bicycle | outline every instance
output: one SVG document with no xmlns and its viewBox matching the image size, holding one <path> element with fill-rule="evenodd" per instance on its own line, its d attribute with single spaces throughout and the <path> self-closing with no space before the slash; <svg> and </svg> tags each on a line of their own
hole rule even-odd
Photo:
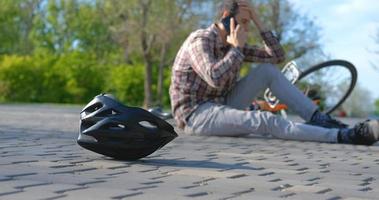
<svg viewBox="0 0 379 200">
<path fill-rule="evenodd" d="M 292 61 L 287 64 L 283 69 L 282 72 L 290 82 L 294 84 L 310 98 L 312 99 L 315 104 L 319 106 L 321 111 L 325 113 L 330 114 L 337 110 L 346 100 L 352 92 L 357 82 L 357 70 L 353 64 L 344 60 L 331 60 L 313 66 L 302 72 L 297 66 L 296 62 Z M 288 106 L 279 102 L 279 101 L 268 88 L 264 94 L 264 100 L 254 100 L 249 110 L 260 110 L 274 112 L 281 112 L 282 116 L 287 118 L 286 110 L 288 110 Z M 342 82 L 337 82 L 340 81 L 342 76 Z M 332 75 L 327 73 L 332 72 Z"/>
</svg>

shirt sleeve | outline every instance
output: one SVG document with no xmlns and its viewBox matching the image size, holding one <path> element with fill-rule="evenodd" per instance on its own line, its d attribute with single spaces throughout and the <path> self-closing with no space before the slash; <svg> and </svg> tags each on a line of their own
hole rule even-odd
<svg viewBox="0 0 379 200">
<path fill-rule="evenodd" d="M 277 64 L 283 62 L 285 59 L 285 53 L 281 45 L 278 40 L 271 31 L 267 31 L 265 32 L 261 32 L 261 36 L 263 39 L 264 43 L 264 47 L 252 46 L 246 45 L 243 49 L 243 53 L 245 56 L 245 60 L 243 61 L 252 62 L 270 63 Z"/>
<path fill-rule="evenodd" d="M 214 88 L 220 88 L 224 87 L 229 80 L 234 77 L 236 72 L 238 72 L 243 62 L 244 56 L 240 49 L 236 48 L 231 48 L 222 59 L 217 59 L 215 55 L 214 48 L 209 38 L 203 37 L 196 37 L 189 45 L 189 54 L 192 66 L 195 72 L 209 85 Z"/>
</svg>

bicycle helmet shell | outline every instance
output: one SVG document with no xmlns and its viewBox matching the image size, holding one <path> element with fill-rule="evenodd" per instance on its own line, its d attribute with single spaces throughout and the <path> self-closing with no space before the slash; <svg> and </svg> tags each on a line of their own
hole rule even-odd
<svg viewBox="0 0 379 200">
<path fill-rule="evenodd" d="M 80 129 L 77 143 L 84 148 L 106 156 L 112 157 L 116 159 L 127 160 L 136 160 L 148 156 L 168 143 L 178 136 L 173 127 L 165 121 L 157 117 L 143 109 L 135 107 L 129 107 L 122 104 L 109 95 L 102 94 L 97 96 L 87 105 L 83 109 L 80 114 Z"/>
</svg>

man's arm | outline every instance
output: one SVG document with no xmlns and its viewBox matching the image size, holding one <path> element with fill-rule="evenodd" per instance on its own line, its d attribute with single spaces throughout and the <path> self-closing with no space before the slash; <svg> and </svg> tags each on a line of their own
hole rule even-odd
<svg viewBox="0 0 379 200">
<path fill-rule="evenodd" d="M 199 37 L 194 39 L 190 44 L 189 54 L 192 62 L 192 66 L 195 72 L 205 81 L 212 87 L 217 88 L 221 88 L 232 78 L 238 73 L 244 58 L 244 56 L 240 49 L 245 45 L 247 37 L 247 33 L 240 28 L 242 27 L 238 25 L 235 29 L 235 22 L 233 17 L 231 20 L 230 28 L 231 32 L 227 39 L 227 41 L 232 47 L 225 56 L 221 59 L 216 59 L 215 56 L 214 49 L 209 38 L 203 37 Z"/>
<path fill-rule="evenodd" d="M 226 84 L 228 80 L 236 75 L 233 73 L 237 73 L 243 61 L 244 57 L 241 51 L 237 48 L 231 48 L 227 54 L 221 59 L 217 60 L 214 55 L 214 51 L 208 38 L 202 37 L 198 37 L 193 40 L 190 44 L 189 51 L 192 67 L 197 74 L 212 87 L 217 88 L 221 88 Z"/>
<path fill-rule="evenodd" d="M 255 10 L 248 1 L 244 0 L 239 0 L 239 5 L 243 9 L 247 9 L 250 13 L 250 17 L 259 31 L 264 42 L 264 48 L 260 48 L 257 46 L 251 46 L 245 45 L 243 52 L 245 56 L 245 61 L 251 62 L 255 62 L 272 63 L 277 64 L 283 62 L 285 59 L 285 52 L 277 38 L 274 35 L 274 34 L 265 27 L 259 18 Z"/>
<path fill-rule="evenodd" d="M 263 39 L 264 43 L 264 47 L 252 46 L 246 45 L 243 49 L 243 53 L 245 56 L 245 60 L 243 61 L 251 62 L 255 62 L 270 63 L 277 64 L 283 62 L 285 59 L 285 53 L 281 45 L 277 39 L 271 31 L 264 31 L 266 32 L 261 32 L 261 35 Z"/>
</svg>

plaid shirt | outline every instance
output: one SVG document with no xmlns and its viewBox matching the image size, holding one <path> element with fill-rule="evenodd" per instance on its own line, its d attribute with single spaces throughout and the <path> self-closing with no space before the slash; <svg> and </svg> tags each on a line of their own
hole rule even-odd
<svg viewBox="0 0 379 200">
<path fill-rule="evenodd" d="M 271 31 L 263 32 L 261 34 L 265 44 L 263 48 L 245 45 L 244 49 L 234 48 L 224 46 L 216 25 L 214 24 L 206 29 L 201 29 L 194 32 L 188 37 L 177 54 L 172 71 L 170 94 L 172 110 L 179 128 L 184 128 L 188 116 L 201 104 L 205 102 L 210 101 L 221 104 L 225 103 L 225 97 L 229 91 L 233 88 L 237 81 L 241 65 L 244 61 L 251 62 L 274 63 L 281 63 L 284 59 L 284 52 L 280 44 Z"/>
</svg>

